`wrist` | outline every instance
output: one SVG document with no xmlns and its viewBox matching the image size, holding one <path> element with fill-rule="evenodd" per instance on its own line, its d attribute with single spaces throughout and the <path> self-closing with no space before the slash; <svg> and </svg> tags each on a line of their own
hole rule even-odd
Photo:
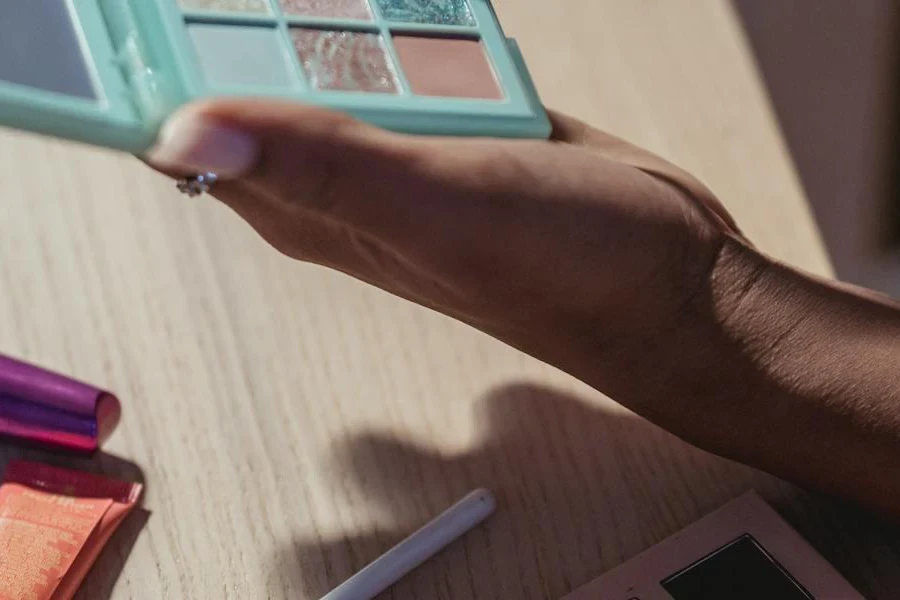
<svg viewBox="0 0 900 600">
<path fill-rule="evenodd" d="M 698 446 L 720 452 L 728 449 L 733 436 L 727 429 L 749 411 L 752 399 L 770 385 L 771 352 L 802 317 L 803 311 L 796 298 L 788 302 L 774 297 L 772 292 L 784 285 L 778 265 L 739 239 L 728 236 L 724 240 L 702 283 L 682 306 L 670 325 L 648 340 L 641 340 L 627 356 L 644 373 L 640 390 L 623 390 L 624 402 L 639 413 Z"/>
<path fill-rule="evenodd" d="M 637 410 L 697 446 L 767 471 L 794 482 L 848 497 L 887 512 L 900 491 L 898 478 L 890 476 L 900 455 L 900 388 L 896 383 L 896 367 L 900 362 L 900 312 L 891 302 L 874 300 L 871 295 L 807 275 L 769 259 L 735 239 L 724 243 L 704 290 L 695 296 L 668 338 L 661 339 L 653 362 L 668 365 L 638 406 Z"/>
</svg>

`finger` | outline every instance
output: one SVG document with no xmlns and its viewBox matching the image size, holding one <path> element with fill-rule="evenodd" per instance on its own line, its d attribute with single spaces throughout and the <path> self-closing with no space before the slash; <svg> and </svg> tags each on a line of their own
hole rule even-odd
<svg viewBox="0 0 900 600">
<path fill-rule="evenodd" d="M 258 196 L 308 209 L 329 209 L 348 188 L 364 189 L 359 176 L 378 170 L 379 164 L 390 161 L 392 143 L 387 134 L 337 113 L 295 104 L 247 100 L 203 103 L 189 106 L 176 113 L 162 129 L 159 144 L 147 154 L 147 161 L 156 168 L 169 174 L 180 175 L 209 171 L 217 173 L 221 181 L 216 191 L 230 189 L 251 190 Z"/>
<path fill-rule="evenodd" d="M 444 205 L 455 188 L 464 197 L 465 184 L 488 181 L 499 187 L 517 179 L 508 153 L 491 150 L 502 142 L 416 138 L 383 131 L 342 114 L 297 104 L 252 100 L 232 100 L 193 105 L 179 111 L 163 128 L 160 144 L 147 155 L 148 163 L 170 173 L 217 172 L 224 181 L 217 185 L 216 195 L 243 214 L 252 210 L 247 201 L 281 204 L 281 208 L 314 214 L 387 238 L 433 234 L 437 228 L 446 228 L 449 211 Z M 451 208 L 456 223 L 483 222 L 485 207 L 462 199 Z"/>
</svg>

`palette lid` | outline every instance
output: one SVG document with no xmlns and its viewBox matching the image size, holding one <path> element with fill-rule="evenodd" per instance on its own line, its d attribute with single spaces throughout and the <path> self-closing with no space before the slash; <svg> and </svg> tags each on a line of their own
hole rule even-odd
<svg viewBox="0 0 900 600">
<path fill-rule="evenodd" d="M 159 124 L 166 114 L 164 90 L 157 72 L 150 68 L 144 43 L 138 33 L 128 0 L 29 0 L 25 2 L 4 2 L 0 9 L 0 124 L 64 138 L 140 153 L 152 145 Z"/>
</svg>

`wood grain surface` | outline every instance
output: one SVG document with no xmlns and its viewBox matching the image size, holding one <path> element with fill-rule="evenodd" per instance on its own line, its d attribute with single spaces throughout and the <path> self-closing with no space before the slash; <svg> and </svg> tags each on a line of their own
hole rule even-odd
<svg viewBox="0 0 900 600">
<path fill-rule="evenodd" d="M 0 144 L 0 351 L 78 376 L 119 393 L 124 413 L 120 428 L 97 460 L 62 462 L 145 482 L 144 511 L 126 522 L 85 582 L 80 599 L 317 598 L 473 487 L 488 486 L 499 496 L 499 512 L 486 524 L 386 593 L 384 598 L 556 599 L 755 486 L 870 599 L 900 596 L 900 535 L 857 511 L 805 494 L 762 474 L 693 449 L 634 416 L 585 386 L 462 325 L 320 268 L 291 262 L 268 247 L 234 215 L 211 199 L 188 200 L 133 158 L 2 130 Z M 496 0 L 506 31 L 520 40 L 546 102 L 662 154 L 702 177 L 719 195 L 762 249 L 801 267 L 826 275 L 829 265 L 735 15 L 727 2 L 710 0 Z M 2 446 L 0 466 L 13 456 L 49 457 Z"/>
</svg>

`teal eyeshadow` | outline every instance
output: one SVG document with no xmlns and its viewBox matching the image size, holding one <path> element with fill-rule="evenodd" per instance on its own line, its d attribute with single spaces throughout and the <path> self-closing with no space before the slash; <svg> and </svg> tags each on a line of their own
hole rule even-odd
<svg viewBox="0 0 900 600">
<path fill-rule="evenodd" d="M 76 23 L 66 0 L 26 0 L 13 2 L 16 7 L 0 8 L 0 80 L 19 85 L 91 100 L 98 100 L 98 95 L 92 80 L 91 67 L 86 60 Z"/>
<path fill-rule="evenodd" d="M 281 87 L 291 86 L 293 82 L 286 54 L 275 28 L 263 26 L 242 26 L 191 24 L 188 29 L 199 59 L 200 65 L 208 84 L 215 86 L 255 85 Z"/>
<path fill-rule="evenodd" d="M 376 0 L 385 19 L 393 21 L 447 25 L 453 25 L 472 26 L 476 24 L 474 16 L 467 0 Z"/>
</svg>

